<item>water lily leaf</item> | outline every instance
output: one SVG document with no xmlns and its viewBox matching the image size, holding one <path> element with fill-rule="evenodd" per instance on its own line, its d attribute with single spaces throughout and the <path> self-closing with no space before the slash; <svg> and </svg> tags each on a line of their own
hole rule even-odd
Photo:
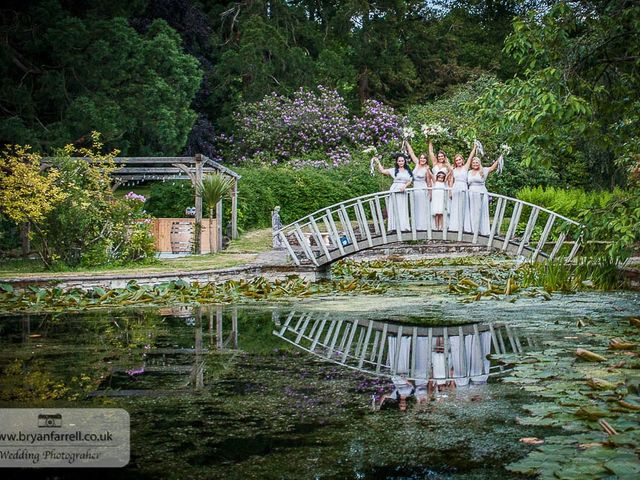
<svg viewBox="0 0 640 480">
<path fill-rule="evenodd" d="M 640 458 L 631 452 L 619 452 L 616 458 L 605 463 L 604 468 L 608 471 L 616 475 L 617 478 L 623 480 L 629 479 L 630 480 L 635 480 L 640 477 Z"/>
<path fill-rule="evenodd" d="M 0 283 L 0 290 L 7 293 L 14 293 L 14 289 L 12 285 L 8 283 Z"/>
<path fill-rule="evenodd" d="M 587 385 L 596 390 L 611 390 L 616 388 L 616 385 L 612 383 L 602 379 L 598 378 L 591 378 L 587 381 Z"/>
<path fill-rule="evenodd" d="M 584 458 L 581 458 L 578 462 L 562 466 L 554 472 L 556 478 L 563 480 L 578 480 L 595 479 L 600 478 L 602 474 L 606 472 L 601 463 L 597 461 Z"/>
<path fill-rule="evenodd" d="M 640 441 L 640 430 L 635 430 L 627 431 L 610 436 L 607 439 L 608 443 L 618 446 L 625 446 L 627 445 L 635 447 Z M 636 425 L 637 428 L 637 422 Z"/>
<path fill-rule="evenodd" d="M 605 417 L 610 416 L 610 412 L 604 410 L 596 407 L 590 406 L 583 406 L 578 409 L 574 414 L 579 418 L 590 420 L 596 420 Z"/>
</svg>

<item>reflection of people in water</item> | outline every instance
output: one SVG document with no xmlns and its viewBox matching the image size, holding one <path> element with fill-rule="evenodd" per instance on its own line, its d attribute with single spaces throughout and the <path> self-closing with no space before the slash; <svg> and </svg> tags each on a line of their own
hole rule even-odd
<svg viewBox="0 0 640 480">
<path fill-rule="evenodd" d="M 490 362 L 487 357 L 491 350 L 491 336 L 488 330 L 477 335 L 467 334 L 462 336 L 454 335 L 449 335 L 449 345 L 445 353 L 445 344 L 443 335 L 431 338 L 431 349 L 428 348 L 429 337 L 419 335 L 416 339 L 415 368 L 414 377 L 429 379 L 429 386 L 430 392 L 459 387 L 468 385 L 470 381 L 474 383 L 486 383 L 489 374 Z M 400 375 L 409 376 L 410 372 L 411 351 L 412 339 L 408 336 L 402 336 L 398 351 L 396 336 L 389 336 L 388 344 L 390 370 Z M 429 349 L 431 352 L 430 360 L 427 358 Z"/>
<path fill-rule="evenodd" d="M 415 388 L 411 382 L 403 377 L 397 376 L 392 377 L 393 387 L 393 391 L 390 393 L 382 395 L 379 401 L 375 406 L 377 410 L 381 409 L 387 400 L 392 400 L 398 403 L 398 408 L 402 411 L 406 411 L 407 407 L 407 399 L 414 394 Z"/>
</svg>

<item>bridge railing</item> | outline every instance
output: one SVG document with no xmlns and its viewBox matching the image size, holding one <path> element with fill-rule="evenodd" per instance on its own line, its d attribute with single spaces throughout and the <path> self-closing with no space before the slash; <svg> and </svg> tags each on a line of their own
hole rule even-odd
<svg viewBox="0 0 640 480">
<path fill-rule="evenodd" d="M 398 242 L 424 240 L 439 240 L 464 242 L 536 260 L 560 258 L 573 259 L 580 248 L 581 224 L 543 207 L 517 199 L 489 192 L 456 191 L 452 189 L 441 190 L 412 188 L 402 192 L 378 192 L 351 199 L 323 208 L 285 226 L 275 233 L 295 264 L 311 264 L 320 267 L 367 248 Z M 442 224 L 436 228 L 430 197 L 441 194 L 443 206 Z"/>
<path fill-rule="evenodd" d="M 328 313 L 292 311 L 285 318 L 275 317 L 276 327 L 274 334 L 301 349 L 328 361 L 369 374 L 388 377 L 398 375 L 411 379 L 427 379 L 439 381 L 454 380 L 459 384 L 466 384 L 470 380 L 485 380 L 488 376 L 503 372 L 507 366 L 487 359 L 490 354 L 522 353 L 526 347 L 535 347 L 535 341 L 519 332 L 515 326 L 499 323 L 470 324 L 446 327 L 427 327 L 397 324 L 367 319 L 330 318 Z"/>
</svg>

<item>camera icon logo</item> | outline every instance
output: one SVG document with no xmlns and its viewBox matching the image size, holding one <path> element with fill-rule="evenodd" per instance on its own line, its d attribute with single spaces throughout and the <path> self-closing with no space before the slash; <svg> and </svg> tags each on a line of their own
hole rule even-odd
<svg viewBox="0 0 640 480">
<path fill-rule="evenodd" d="M 38 427 L 43 428 L 58 428 L 62 427 L 62 414 L 38 414 Z"/>
</svg>

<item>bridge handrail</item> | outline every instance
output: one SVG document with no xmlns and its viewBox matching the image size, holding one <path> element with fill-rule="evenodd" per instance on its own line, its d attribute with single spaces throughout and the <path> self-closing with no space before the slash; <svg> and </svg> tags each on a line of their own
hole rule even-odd
<svg viewBox="0 0 640 480">
<path fill-rule="evenodd" d="M 345 200 L 317 210 L 286 225 L 272 234 L 276 236 L 283 232 L 296 224 L 302 224 L 311 218 L 328 210 L 331 210 L 335 207 L 360 200 L 364 200 L 369 198 L 396 192 L 385 190 L 364 195 Z M 526 201 L 503 195 L 490 192 L 486 193 L 492 197 L 501 198 L 510 201 L 518 202 L 555 216 L 569 223 L 579 227 L 583 226 L 579 222 L 575 221 L 553 211 Z M 425 189 L 410 188 L 405 190 L 405 192 L 429 190 L 433 190 L 433 187 L 428 187 Z M 452 191 L 455 189 L 446 187 L 444 191 Z"/>
</svg>

